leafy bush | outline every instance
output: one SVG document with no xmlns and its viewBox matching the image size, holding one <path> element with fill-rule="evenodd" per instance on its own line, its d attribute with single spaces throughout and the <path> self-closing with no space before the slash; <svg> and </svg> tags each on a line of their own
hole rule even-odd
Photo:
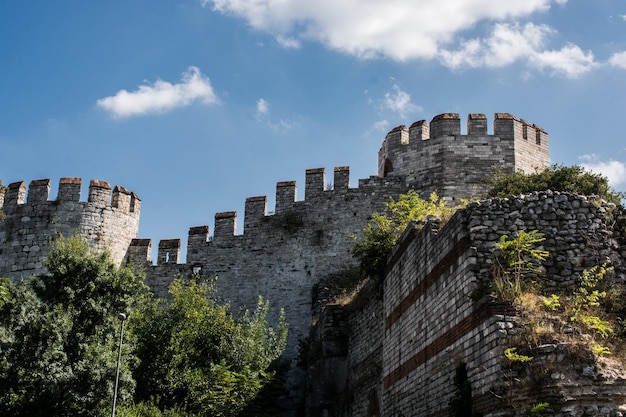
<svg viewBox="0 0 626 417">
<path fill-rule="evenodd" d="M 542 301 L 545 308 L 550 311 L 556 311 L 561 307 L 560 298 L 559 296 L 555 294 L 551 294 L 551 296 L 542 298 Z"/>
<path fill-rule="evenodd" d="M 517 172 L 507 175 L 497 170 L 492 176 L 490 183 L 492 187 L 488 193 L 488 197 L 509 197 L 513 195 L 526 194 L 531 192 L 548 190 L 573 193 L 584 195 L 598 195 L 607 201 L 619 204 L 625 193 L 617 192 L 609 186 L 608 179 L 600 174 L 588 172 L 583 167 L 575 165 L 570 167 L 556 164 L 531 174 Z"/>
<path fill-rule="evenodd" d="M 512 348 L 507 348 L 504 352 L 505 357 L 509 362 L 514 363 L 524 363 L 532 361 L 534 358 L 530 356 L 524 355 L 517 353 L 517 348 L 515 347 L 510 347 Z"/>
<path fill-rule="evenodd" d="M 214 283 L 205 283 L 178 278 L 170 286 L 171 300 L 154 302 L 130 323 L 130 329 L 138 338 L 137 354 L 141 361 L 135 373 L 137 381 L 136 401 L 154 405 L 164 412 L 171 412 L 178 407 L 184 412 L 194 416 L 237 416 L 277 375 L 272 365 L 279 357 L 285 345 L 287 328 L 282 313 L 276 330 L 267 326 L 269 304 L 260 299 L 256 309 L 251 313 L 247 311 L 240 320 L 235 320 L 231 315 L 228 307 L 217 303 L 214 296 Z"/>
<path fill-rule="evenodd" d="M 545 412 L 546 412 L 549 407 L 549 403 L 545 402 L 534 404 L 528 412 L 528 416 L 531 417 L 543 417 Z"/>
<path fill-rule="evenodd" d="M 276 396 L 279 388 L 275 363 L 285 346 L 287 327 L 281 314 L 276 331 L 267 326 L 268 303 L 260 300 L 255 310 L 236 320 L 230 315 L 228 306 L 219 305 L 215 300 L 213 285 L 176 279 L 170 289 L 173 298 L 169 301 L 152 300 L 142 279 L 127 268 L 118 268 L 106 252 L 90 252 L 85 242 L 78 237 L 62 238 L 53 243 L 47 262 L 49 273 L 30 282 L 13 283 L 0 279 L 0 416 L 24 417 L 75 416 L 95 417 L 110 413 L 117 360 L 120 324 L 117 313 L 124 312 L 129 317 L 124 339 L 118 397 L 118 415 L 128 417 L 258 416 L 265 415 L 253 407 L 260 393 Z"/>
<path fill-rule="evenodd" d="M 52 244 L 47 264 L 49 271 L 47 275 L 35 278 L 29 283 L 3 284 L 8 293 L 0 310 L 0 401 L 0 416 L 98 416 L 107 411 L 112 395 L 117 353 L 116 334 L 119 327 L 117 315 L 120 311 L 131 314 L 141 300 L 146 289 L 141 279 L 128 270 L 117 268 L 107 253 L 90 253 L 85 243 L 77 237 L 66 239 L 62 237 Z M 126 360 L 121 370 L 119 398 L 129 400 L 134 386 L 129 366 L 135 360 L 131 350 L 133 338 L 127 338 L 123 354 Z"/>
<path fill-rule="evenodd" d="M 432 193 L 428 200 L 421 199 L 416 191 L 411 190 L 404 194 L 400 195 L 397 201 L 391 200 L 386 203 L 387 213 L 383 214 L 375 212 L 365 228 L 361 239 L 356 242 L 352 253 L 360 262 L 361 271 L 365 277 L 371 277 L 377 279 L 383 279 L 388 255 L 402 233 L 412 220 L 425 220 L 429 215 L 439 219 L 446 220 L 461 206 L 453 207 L 447 207 L 444 201 L 438 197 L 436 193 Z"/>
</svg>

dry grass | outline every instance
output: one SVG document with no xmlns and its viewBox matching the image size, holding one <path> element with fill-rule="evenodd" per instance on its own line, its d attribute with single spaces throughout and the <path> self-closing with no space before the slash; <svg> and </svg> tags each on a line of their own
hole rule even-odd
<svg viewBox="0 0 626 417">
<path fill-rule="evenodd" d="M 615 367 L 615 372 L 624 372 L 626 368 L 626 345 L 623 335 L 616 332 L 605 337 L 582 323 L 572 320 L 571 297 L 559 297 L 560 305 L 555 309 L 551 297 L 545 297 L 533 292 L 525 292 L 514 301 L 523 325 L 523 331 L 518 335 L 518 341 L 523 352 L 532 352 L 536 347 L 546 344 L 554 344 L 565 343 L 569 346 L 568 352 L 572 357 L 587 361 L 591 360 Z M 600 309 L 596 309 L 588 314 L 597 314 L 599 319 L 606 321 L 611 328 L 618 328 L 615 317 L 607 314 Z"/>
</svg>

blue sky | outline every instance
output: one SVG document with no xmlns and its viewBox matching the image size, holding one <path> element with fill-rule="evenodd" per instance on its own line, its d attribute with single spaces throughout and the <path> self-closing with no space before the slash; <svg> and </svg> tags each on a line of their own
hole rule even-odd
<svg viewBox="0 0 626 417">
<path fill-rule="evenodd" d="M 83 195 L 90 179 L 101 179 L 136 192 L 142 200 L 140 237 L 153 239 L 153 258 L 160 239 L 186 238 L 189 226 L 213 225 L 215 212 L 237 210 L 240 233 L 246 196 L 267 195 L 272 211 L 276 181 L 297 180 L 299 200 L 303 198 L 305 169 L 325 167 L 330 183 L 334 166 L 351 166 L 351 186 L 377 172 L 377 151 L 387 130 L 446 112 L 459 112 L 463 123 L 469 113 L 486 113 L 491 127 L 494 112 L 508 112 L 543 127 L 550 134 L 551 161 L 568 165 L 583 164 L 608 176 L 614 189 L 626 190 L 626 3 L 622 0 L 384 0 L 123 0 L 101 2 L 2 0 L 0 6 L 0 176 L 3 183 L 51 178 L 53 199 L 61 177 L 83 177 Z"/>
</svg>

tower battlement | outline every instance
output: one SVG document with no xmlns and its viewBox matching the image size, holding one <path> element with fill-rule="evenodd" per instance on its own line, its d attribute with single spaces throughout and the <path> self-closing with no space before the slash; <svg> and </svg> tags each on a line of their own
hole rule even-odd
<svg viewBox="0 0 626 417">
<path fill-rule="evenodd" d="M 50 242 L 61 234 L 67 236 L 77 233 L 83 235 L 91 247 L 109 249 L 115 262 L 121 262 L 126 254 L 130 241 L 137 235 L 141 205 L 141 201 L 136 194 L 120 186 L 113 188 L 107 182 L 99 180 L 90 180 L 87 202 L 80 201 L 82 181 L 80 178 L 60 178 L 57 199 L 50 200 L 50 179 L 32 180 L 27 187 L 24 181 L 10 183 L 3 194 L 1 205 L 6 217 L 0 224 L 0 276 L 18 278 L 41 272 L 48 252 Z"/>
<path fill-rule="evenodd" d="M 492 134 L 488 133 L 486 116 L 482 114 L 469 114 L 465 134 L 461 134 L 461 121 L 458 113 L 445 113 L 433 117 L 430 124 L 424 120 L 417 121 L 408 128 L 404 125 L 394 128 L 387 134 L 379 151 L 378 160 L 378 173 L 380 177 L 395 176 L 404 176 L 412 187 L 425 193 L 436 192 L 445 199 L 468 198 L 486 192 L 488 174 L 499 167 L 506 173 L 521 171 L 528 173 L 549 166 L 549 146 L 547 133 L 540 127 L 508 113 L 495 113 Z"/>
<path fill-rule="evenodd" d="M 32 180 L 29 184 L 27 194 L 25 182 L 21 181 L 9 184 L 2 200 L 2 206 L 6 213 L 26 205 L 33 205 L 46 204 L 51 202 L 64 203 L 80 202 L 82 179 L 78 178 L 60 178 L 58 193 L 56 200 L 50 200 L 50 179 Z M 118 209 L 129 214 L 134 212 L 138 217 L 141 202 L 137 195 L 118 185 L 112 190 L 108 182 L 97 180 L 91 180 L 89 185 L 87 202 L 101 208 L 108 207 Z"/>
</svg>

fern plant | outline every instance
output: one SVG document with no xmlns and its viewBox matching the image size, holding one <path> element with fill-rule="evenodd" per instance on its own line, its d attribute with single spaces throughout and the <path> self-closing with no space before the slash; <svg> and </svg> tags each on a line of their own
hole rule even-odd
<svg viewBox="0 0 626 417">
<path fill-rule="evenodd" d="M 498 265 L 494 273 L 494 284 L 498 298 L 503 300 L 512 302 L 520 297 L 528 276 L 541 273 L 541 262 L 545 261 L 549 256 L 549 252 L 535 246 L 545 240 L 544 234 L 536 230 L 532 230 L 528 232 L 522 230 L 518 232 L 517 236 L 511 239 L 506 235 L 501 236 L 498 242 L 494 244 L 499 251 L 497 259 Z"/>
</svg>

